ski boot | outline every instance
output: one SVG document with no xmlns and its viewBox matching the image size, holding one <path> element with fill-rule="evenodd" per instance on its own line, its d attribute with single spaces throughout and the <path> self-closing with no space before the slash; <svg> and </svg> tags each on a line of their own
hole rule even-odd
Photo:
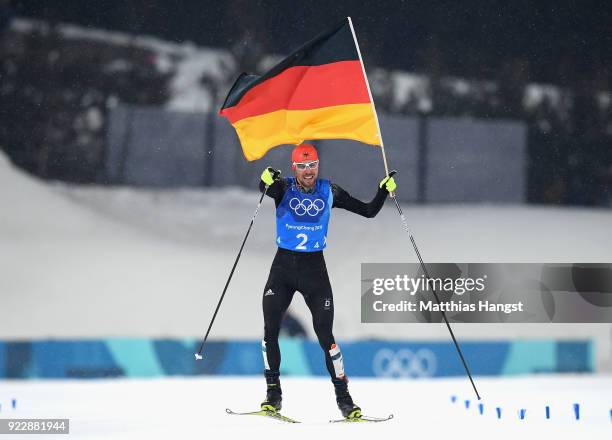
<svg viewBox="0 0 612 440">
<path fill-rule="evenodd" d="M 276 413 L 280 411 L 282 407 L 282 392 L 279 379 L 277 374 L 268 374 L 266 371 L 266 375 L 267 389 L 266 398 L 261 404 L 261 409 L 265 411 L 269 411 L 273 413 Z"/>
<path fill-rule="evenodd" d="M 343 417 L 348 420 L 357 419 L 361 418 L 361 408 L 356 405 L 353 401 L 349 393 L 347 383 L 348 381 L 345 376 L 342 380 L 334 380 L 335 392 L 336 396 L 336 400 L 338 407 L 341 412 Z"/>
</svg>

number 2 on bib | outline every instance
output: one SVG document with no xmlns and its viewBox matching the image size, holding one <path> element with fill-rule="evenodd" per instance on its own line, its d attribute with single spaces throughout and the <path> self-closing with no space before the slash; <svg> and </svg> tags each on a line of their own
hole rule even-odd
<svg viewBox="0 0 612 440">
<path fill-rule="evenodd" d="M 306 250 L 307 249 L 305 245 L 306 244 L 308 240 L 308 236 L 305 234 L 301 233 L 297 235 L 296 234 L 296 238 L 301 238 L 302 240 L 296 247 L 296 249 L 302 250 Z"/>
</svg>

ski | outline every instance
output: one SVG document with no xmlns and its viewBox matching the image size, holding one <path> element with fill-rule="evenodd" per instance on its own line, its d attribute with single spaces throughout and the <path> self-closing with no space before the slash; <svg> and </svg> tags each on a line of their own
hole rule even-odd
<svg viewBox="0 0 612 440">
<path fill-rule="evenodd" d="M 263 410 L 248 412 L 235 412 L 228 408 L 227 407 L 226 413 L 230 415 L 250 415 L 267 417 L 287 423 L 302 423 L 299 421 L 283 415 L 278 412 L 267 410 Z M 367 416 L 363 415 L 358 417 L 338 419 L 336 420 L 329 420 L 329 423 L 351 423 L 366 422 L 375 423 L 384 422 L 393 419 L 393 413 L 388 416 L 383 418 Z"/>
<path fill-rule="evenodd" d="M 268 417 L 284 422 L 289 423 L 301 423 L 301 422 L 283 415 L 277 412 L 272 411 L 268 410 L 263 410 L 248 412 L 235 412 L 227 408 L 225 413 L 232 415 L 250 415 Z"/>
<path fill-rule="evenodd" d="M 346 423 L 369 422 L 374 422 L 372 423 L 384 422 L 393 419 L 393 414 L 391 414 L 385 418 L 372 417 L 363 415 L 358 417 L 340 419 L 336 420 L 330 420 L 329 423 Z"/>
</svg>

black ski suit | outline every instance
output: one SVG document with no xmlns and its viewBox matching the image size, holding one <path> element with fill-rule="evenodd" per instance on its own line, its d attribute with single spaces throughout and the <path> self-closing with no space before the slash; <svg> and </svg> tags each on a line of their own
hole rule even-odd
<svg viewBox="0 0 612 440">
<path fill-rule="evenodd" d="M 269 384 L 278 380 L 281 357 L 278 341 L 281 322 L 284 314 L 290 304 L 295 292 L 300 291 L 312 315 L 314 330 L 325 355 L 327 369 L 335 385 L 340 386 L 339 372 L 335 370 L 330 351 L 335 341 L 332 331 L 334 314 L 333 295 L 322 250 L 310 253 L 293 251 L 278 247 L 263 294 L 264 334 L 264 348 L 265 375 Z M 376 216 L 381 209 L 388 193 L 385 188 L 379 188 L 373 200 L 369 203 L 365 203 L 353 197 L 338 185 L 332 183 L 331 188 L 333 195 L 333 208 L 341 208 L 368 218 Z M 286 178 L 275 181 L 268 189 L 267 195 L 274 199 L 277 209 L 282 200 L 288 184 Z M 260 190 L 264 192 L 265 184 L 260 181 Z"/>
</svg>

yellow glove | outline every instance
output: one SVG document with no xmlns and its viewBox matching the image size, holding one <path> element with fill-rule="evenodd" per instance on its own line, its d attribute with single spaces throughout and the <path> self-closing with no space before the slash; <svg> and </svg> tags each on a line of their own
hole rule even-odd
<svg viewBox="0 0 612 440">
<path fill-rule="evenodd" d="M 397 172 L 393 171 L 392 171 L 380 182 L 379 187 L 379 188 L 383 188 L 384 185 L 386 191 L 389 193 L 396 191 L 397 185 L 394 180 L 393 175 Z"/>
<path fill-rule="evenodd" d="M 262 173 L 261 175 L 261 179 L 265 184 L 269 186 L 273 184 L 274 181 L 280 178 L 281 172 L 280 170 L 276 170 L 271 167 L 267 167 Z"/>
</svg>

